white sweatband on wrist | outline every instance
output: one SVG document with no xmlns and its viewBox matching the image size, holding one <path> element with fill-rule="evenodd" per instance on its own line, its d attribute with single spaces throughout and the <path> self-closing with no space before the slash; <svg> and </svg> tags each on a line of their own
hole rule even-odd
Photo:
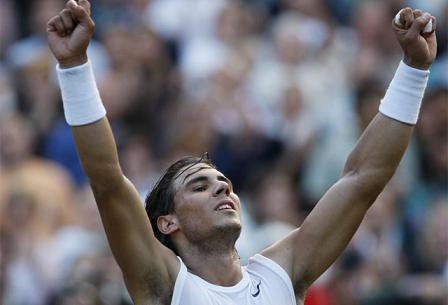
<svg viewBox="0 0 448 305">
<path fill-rule="evenodd" d="M 67 123 L 71 126 L 77 126 L 89 124 L 99 120 L 106 115 L 106 111 L 100 97 L 90 63 L 90 61 L 82 65 L 66 69 L 62 69 L 58 66 L 56 67 L 63 103 L 64 112 Z"/>
<path fill-rule="evenodd" d="M 421 70 L 408 66 L 402 61 L 401 61 L 381 103 L 378 110 L 383 114 L 389 117 L 404 123 L 415 125 L 417 122 L 420 110 L 421 103 L 430 74 L 429 70 Z"/>
</svg>

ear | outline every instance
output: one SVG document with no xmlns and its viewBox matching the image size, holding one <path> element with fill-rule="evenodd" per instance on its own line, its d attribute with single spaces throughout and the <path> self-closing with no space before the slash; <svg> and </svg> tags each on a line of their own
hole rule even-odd
<svg viewBox="0 0 448 305">
<path fill-rule="evenodd" d="M 169 235 L 178 230 L 179 228 L 177 221 L 177 218 L 172 214 L 166 214 L 168 215 L 163 215 L 158 217 L 157 220 L 157 225 L 160 232 L 166 235 Z"/>
</svg>

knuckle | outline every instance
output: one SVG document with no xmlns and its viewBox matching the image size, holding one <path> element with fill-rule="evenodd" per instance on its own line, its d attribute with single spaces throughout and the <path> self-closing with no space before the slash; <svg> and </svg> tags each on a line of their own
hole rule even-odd
<svg viewBox="0 0 448 305">
<path fill-rule="evenodd" d="M 87 11 L 84 7 L 80 7 L 80 11 L 81 15 L 85 16 L 89 14 L 88 13 Z"/>
<path fill-rule="evenodd" d="M 71 13 L 69 9 L 63 9 L 61 13 L 62 16 L 71 16 Z"/>
<path fill-rule="evenodd" d="M 412 40 L 413 42 L 413 37 L 409 35 L 405 35 L 402 40 L 403 42 L 407 44 L 411 42 Z"/>
<path fill-rule="evenodd" d="M 412 14 L 412 9 L 409 7 L 407 7 L 403 9 L 402 12 L 404 14 L 408 15 Z"/>
<path fill-rule="evenodd" d="M 419 18 L 415 21 L 417 22 L 419 26 L 423 26 L 427 24 L 428 22 L 428 21 L 422 18 Z"/>
</svg>

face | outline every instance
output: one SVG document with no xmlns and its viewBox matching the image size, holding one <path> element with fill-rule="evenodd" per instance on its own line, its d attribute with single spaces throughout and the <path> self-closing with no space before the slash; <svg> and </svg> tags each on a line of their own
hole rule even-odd
<svg viewBox="0 0 448 305">
<path fill-rule="evenodd" d="M 233 191 L 232 183 L 219 171 L 203 163 L 199 163 L 186 170 L 174 181 L 175 193 L 175 220 L 179 229 L 186 237 L 190 242 L 198 242 L 203 241 L 211 237 L 225 237 L 237 239 L 241 230 L 240 215 L 240 202 L 238 197 Z"/>
</svg>

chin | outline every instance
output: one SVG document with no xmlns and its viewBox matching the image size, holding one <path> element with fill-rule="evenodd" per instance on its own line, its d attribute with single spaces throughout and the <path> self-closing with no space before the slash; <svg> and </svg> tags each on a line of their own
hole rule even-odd
<svg viewBox="0 0 448 305">
<path fill-rule="evenodd" d="M 241 223 L 238 221 L 230 221 L 217 227 L 217 233 L 219 233 L 219 235 L 224 235 L 228 238 L 235 238 L 235 240 L 238 238 L 241 232 Z"/>
<path fill-rule="evenodd" d="M 241 224 L 240 219 L 236 217 L 232 218 L 223 219 L 213 224 L 209 223 L 205 227 L 203 222 L 199 224 L 197 222 L 194 226 L 188 227 L 184 227 L 183 233 L 191 243 L 206 245 L 212 246 L 214 242 L 219 241 L 221 244 L 224 240 L 230 243 L 235 242 L 238 238 L 241 232 Z"/>
</svg>

